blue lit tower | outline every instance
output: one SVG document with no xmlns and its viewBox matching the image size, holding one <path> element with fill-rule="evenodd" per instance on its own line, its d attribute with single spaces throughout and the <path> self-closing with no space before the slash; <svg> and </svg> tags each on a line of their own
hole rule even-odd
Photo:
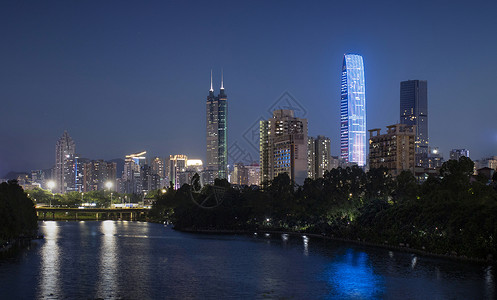
<svg viewBox="0 0 497 300">
<path fill-rule="evenodd" d="M 223 82 L 223 77 L 221 80 L 221 86 L 219 94 L 215 96 L 212 84 L 212 71 L 211 74 L 211 87 L 207 96 L 206 119 L 206 137 L 207 141 L 206 148 L 207 152 L 206 167 L 209 170 L 213 172 L 214 178 L 227 179 L 227 96 L 225 93 Z"/>
<path fill-rule="evenodd" d="M 359 166 L 364 166 L 366 163 L 367 144 L 366 146 L 366 112 L 365 89 L 364 68 L 362 56 L 353 54 L 345 54 L 343 62 L 341 84 L 341 125 L 340 129 L 341 139 L 341 158 L 348 163 L 355 163 Z"/>
</svg>

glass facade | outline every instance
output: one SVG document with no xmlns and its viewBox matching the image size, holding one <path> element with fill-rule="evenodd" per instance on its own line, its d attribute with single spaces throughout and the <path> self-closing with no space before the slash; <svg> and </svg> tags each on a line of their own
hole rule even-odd
<svg viewBox="0 0 497 300">
<path fill-rule="evenodd" d="M 427 89 L 427 81 L 423 80 L 410 80 L 401 82 L 400 87 L 400 123 L 408 125 L 416 125 L 416 165 L 425 167 L 429 167 L 427 161 L 429 141 L 428 136 L 428 122 Z"/>
<path fill-rule="evenodd" d="M 220 92 L 217 97 L 214 94 L 211 82 L 211 89 L 207 98 L 206 116 L 207 136 L 207 154 L 206 165 L 207 169 L 213 171 L 215 178 L 227 179 L 227 101 L 227 97 L 223 85 L 221 87 Z"/>
<path fill-rule="evenodd" d="M 365 89 L 364 68 L 362 56 L 353 54 L 345 54 L 343 62 L 341 84 L 341 124 L 340 128 L 341 132 L 341 156 L 344 161 L 348 163 L 355 163 L 359 166 L 364 166 L 366 163 L 367 144 L 366 143 L 366 112 Z"/>
</svg>

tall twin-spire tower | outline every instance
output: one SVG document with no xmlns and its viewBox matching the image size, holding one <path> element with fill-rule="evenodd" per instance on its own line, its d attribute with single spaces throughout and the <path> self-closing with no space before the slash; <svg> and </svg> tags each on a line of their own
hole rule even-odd
<svg viewBox="0 0 497 300">
<path fill-rule="evenodd" d="M 207 97 L 206 108 L 206 146 L 207 154 L 206 165 L 207 169 L 213 171 L 213 178 L 227 179 L 227 96 L 225 93 L 223 78 L 223 74 L 221 74 L 221 85 L 219 94 L 215 96 L 213 87 L 212 70 L 211 71 L 211 83 L 209 93 Z"/>
</svg>

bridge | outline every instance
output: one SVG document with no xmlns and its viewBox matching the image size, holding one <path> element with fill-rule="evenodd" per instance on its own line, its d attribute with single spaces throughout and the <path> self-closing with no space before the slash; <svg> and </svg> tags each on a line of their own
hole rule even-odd
<svg viewBox="0 0 497 300">
<path fill-rule="evenodd" d="M 148 208 L 86 208 L 82 209 L 76 208 L 47 207 L 37 207 L 36 209 L 38 220 L 56 220 L 56 214 L 59 216 L 62 213 L 65 218 L 57 218 L 67 220 L 73 219 L 76 220 L 83 215 L 95 215 L 95 220 L 126 220 L 135 221 L 146 215 L 149 210 Z"/>
</svg>

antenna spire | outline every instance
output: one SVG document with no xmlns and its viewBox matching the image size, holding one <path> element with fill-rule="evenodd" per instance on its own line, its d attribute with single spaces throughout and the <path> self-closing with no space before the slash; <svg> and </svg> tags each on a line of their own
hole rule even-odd
<svg viewBox="0 0 497 300">
<path fill-rule="evenodd" d="M 221 81 L 221 89 L 225 90 L 224 89 L 223 78 L 223 70 L 222 68 Z"/>
<path fill-rule="evenodd" d="M 210 88 L 210 92 L 213 92 L 214 91 L 213 88 L 212 71 L 212 68 L 211 71 L 211 81 Z"/>
</svg>

